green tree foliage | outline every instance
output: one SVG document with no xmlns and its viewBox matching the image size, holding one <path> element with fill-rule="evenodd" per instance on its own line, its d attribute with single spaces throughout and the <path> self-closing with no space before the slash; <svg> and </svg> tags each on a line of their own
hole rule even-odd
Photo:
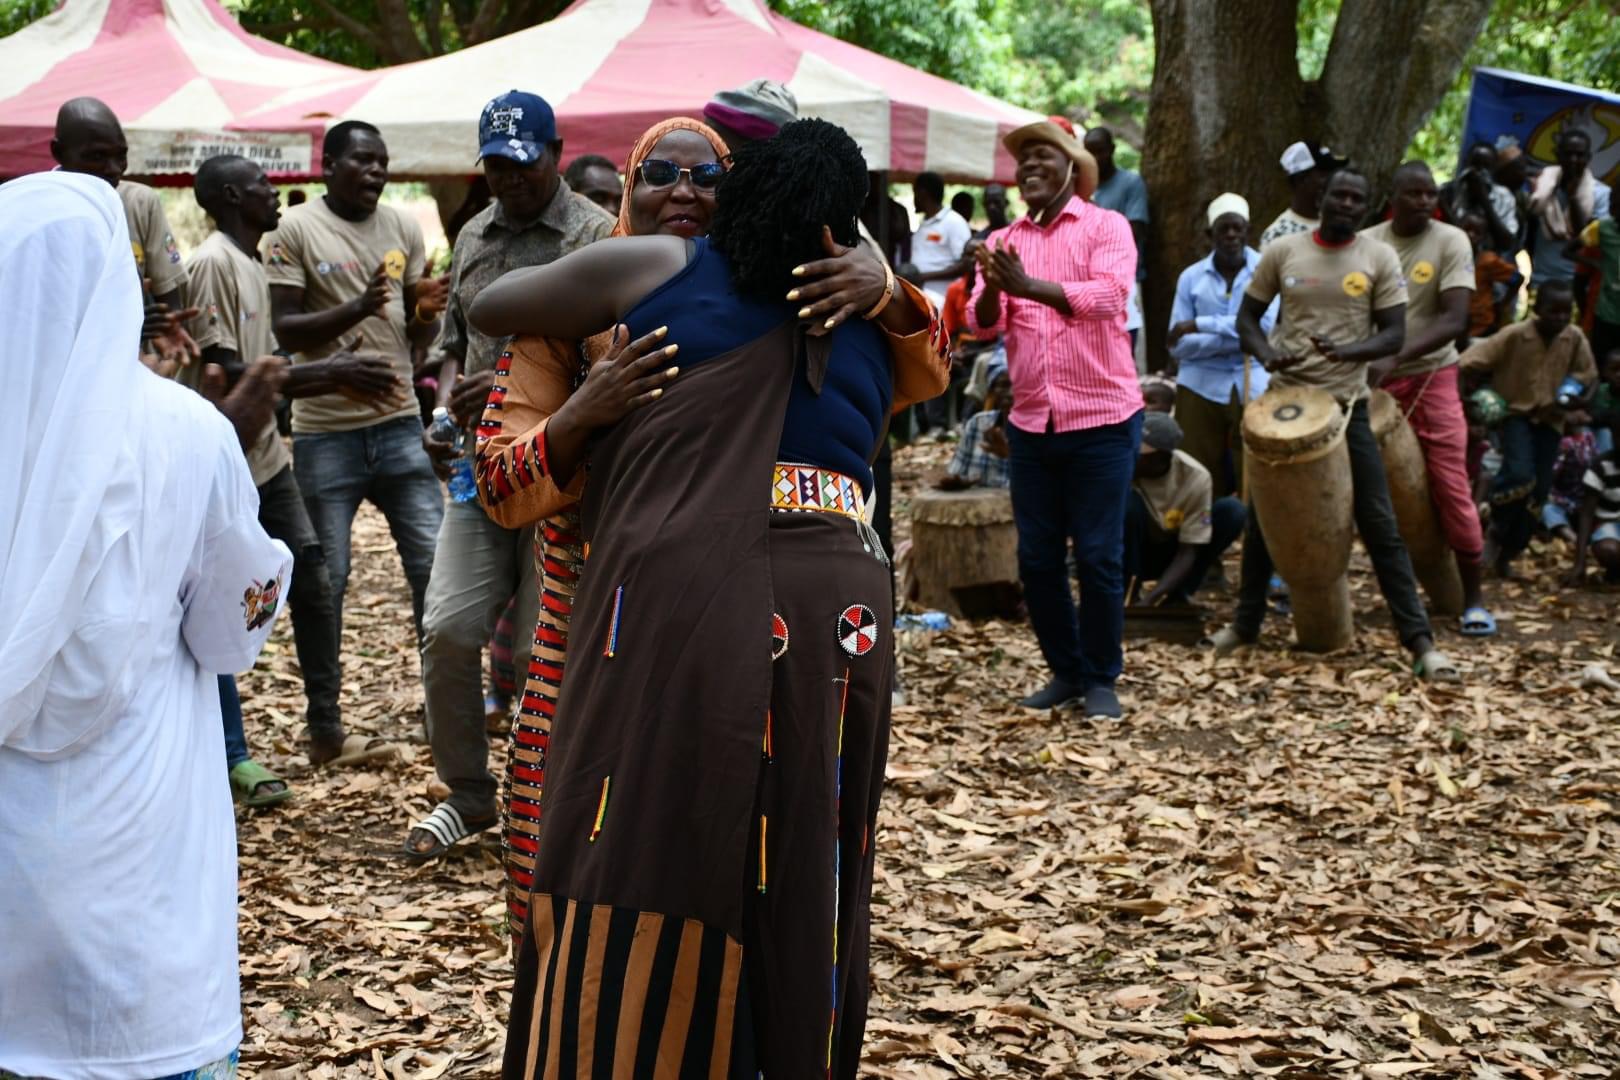
<svg viewBox="0 0 1620 1080">
<path fill-rule="evenodd" d="M 368 68 L 413 61 L 475 44 L 551 19 L 567 6 L 567 0 L 225 0 L 247 30 L 305 52 L 348 65 Z"/>
<path fill-rule="evenodd" d="M 0 37 L 5 37 L 50 12 L 57 6 L 57 0 L 0 0 Z"/>
</svg>

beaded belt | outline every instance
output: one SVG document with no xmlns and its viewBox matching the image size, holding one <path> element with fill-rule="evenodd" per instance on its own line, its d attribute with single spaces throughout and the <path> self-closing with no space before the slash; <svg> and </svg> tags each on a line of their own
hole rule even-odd
<svg viewBox="0 0 1620 1080">
<path fill-rule="evenodd" d="M 863 493 L 858 482 L 843 474 L 830 470 L 778 462 L 774 467 L 770 507 L 775 510 L 835 513 L 858 520 L 862 519 Z"/>
</svg>

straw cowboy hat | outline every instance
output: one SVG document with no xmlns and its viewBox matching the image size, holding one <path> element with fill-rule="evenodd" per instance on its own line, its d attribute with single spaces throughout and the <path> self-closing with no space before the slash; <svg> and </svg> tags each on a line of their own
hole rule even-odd
<svg viewBox="0 0 1620 1080">
<path fill-rule="evenodd" d="M 1008 133 L 1003 139 L 1004 146 L 1016 158 L 1024 144 L 1034 141 L 1050 143 L 1072 160 L 1077 167 L 1075 180 L 1077 194 L 1088 201 L 1098 185 L 1098 167 L 1094 158 L 1075 134 L 1072 123 L 1063 116 L 1053 116 L 1046 119 L 1022 126 Z"/>
</svg>

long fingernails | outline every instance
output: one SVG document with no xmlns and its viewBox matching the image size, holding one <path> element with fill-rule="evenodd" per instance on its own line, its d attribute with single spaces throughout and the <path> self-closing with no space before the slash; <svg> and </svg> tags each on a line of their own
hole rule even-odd
<svg viewBox="0 0 1620 1080">
<path fill-rule="evenodd" d="M 799 309 L 798 314 L 798 318 L 809 318 L 811 314 L 811 308 L 808 306 Z"/>
<path fill-rule="evenodd" d="M 655 399 L 661 396 L 663 391 L 660 387 L 659 389 L 655 389 L 650 392 L 650 397 Z"/>
<path fill-rule="evenodd" d="M 676 376 L 680 370 L 678 366 L 673 366 L 669 368 L 665 372 L 667 378 L 672 378 Z"/>
<path fill-rule="evenodd" d="M 678 350 L 679 346 L 678 344 L 672 344 L 662 349 L 665 356 L 674 356 Z"/>
<path fill-rule="evenodd" d="M 800 289 L 793 289 L 787 293 L 786 298 L 788 302 L 796 301 L 800 298 Z"/>
<path fill-rule="evenodd" d="M 654 336 L 661 338 L 667 335 L 668 329 L 667 325 L 659 328 L 654 332 Z"/>
<path fill-rule="evenodd" d="M 803 276 L 805 273 L 805 266 L 797 266 L 792 271 L 792 276 Z"/>
<path fill-rule="evenodd" d="M 825 328 L 832 329 L 838 325 L 836 317 L 829 317 L 824 324 Z"/>
</svg>

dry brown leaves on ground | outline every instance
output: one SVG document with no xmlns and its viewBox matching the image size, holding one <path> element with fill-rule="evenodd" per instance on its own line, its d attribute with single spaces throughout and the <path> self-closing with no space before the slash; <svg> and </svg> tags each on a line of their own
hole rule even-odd
<svg viewBox="0 0 1620 1080">
<path fill-rule="evenodd" d="M 1460 689 L 1422 687 L 1406 671 L 1363 557 L 1352 568 L 1360 631 L 1355 648 L 1325 659 L 1289 652 L 1286 621 L 1273 617 L 1261 648 L 1220 663 L 1198 650 L 1132 642 L 1121 687 L 1128 717 L 1113 724 L 1022 712 L 1014 703 L 1044 677 L 1028 627 L 996 622 L 901 636 L 908 705 L 896 711 L 873 906 L 873 994 L 866 1071 L 876 1077 L 1137 1076 L 1620 1078 L 1620 695 L 1577 685 L 1588 663 L 1617 672 L 1617 592 L 1563 592 L 1553 583 L 1568 554 L 1556 548 L 1526 559 L 1527 582 L 1491 584 L 1503 634 L 1485 644 L 1439 635 L 1468 678 Z M 512 974 L 502 922 L 501 872 L 493 833 L 426 868 L 396 857 L 408 825 L 432 807 L 407 593 L 384 525 L 370 510 L 360 516 L 347 610 L 345 707 L 350 729 L 413 740 L 404 762 L 367 771 L 311 774 L 296 741 L 303 703 L 286 621 L 256 671 L 242 680 L 250 741 L 261 759 L 291 779 L 299 798 L 274 812 L 240 815 L 244 1071 L 249 1076 L 417 1078 L 497 1075 Z M 944 448 L 923 446 L 897 455 L 898 522 L 924 470 L 940 465 Z M 1205 594 L 1214 620 L 1231 598 Z"/>
</svg>

